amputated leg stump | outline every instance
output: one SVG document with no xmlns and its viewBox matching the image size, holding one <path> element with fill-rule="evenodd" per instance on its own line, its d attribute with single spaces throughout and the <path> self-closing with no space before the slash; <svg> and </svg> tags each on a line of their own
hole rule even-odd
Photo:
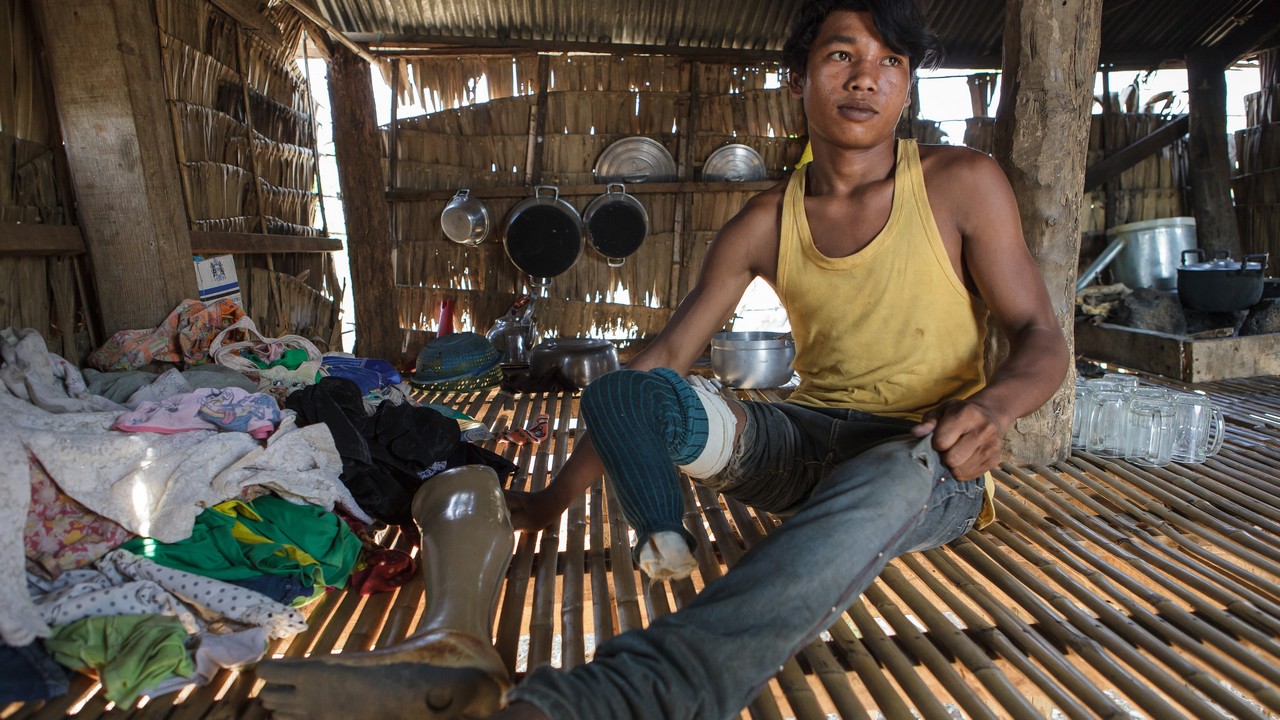
<svg viewBox="0 0 1280 720">
<path fill-rule="evenodd" d="M 486 466 L 466 466 L 445 471 L 429 479 L 414 497 L 412 512 L 422 534 L 422 563 L 428 605 L 417 632 L 398 645 L 367 652 L 264 662 L 257 667 L 257 676 L 267 683 L 259 697 L 276 718 L 315 720 L 361 717 L 443 720 L 451 718 L 485 718 L 498 710 L 511 679 L 492 644 L 492 622 L 502 581 L 509 565 L 514 542 L 512 527 L 497 475 Z"/>
</svg>

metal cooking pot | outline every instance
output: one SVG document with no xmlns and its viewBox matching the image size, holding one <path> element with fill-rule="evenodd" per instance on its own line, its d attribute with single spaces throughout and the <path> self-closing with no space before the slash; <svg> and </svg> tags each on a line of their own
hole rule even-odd
<svg viewBox="0 0 1280 720">
<path fill-rule="evenodd" d="M 722 332 L 715 335 L 711 342 L 710 358 L 713 371 L 718 379 L 726 385 L 737 388 L 774 388 L 784 385 L 792 378 L 793 372 L 791 364 L 795 356 L 794 340 L 789 334 L 773 332 Z"/>
<path fill-rule="evenodd" d="M 511 211 L 506 222 L 504 245 L 507 255 L 516 266 L 533 278 L 550 279 L 568 270 L 576 261 L 585 243 L 585 232 L 581 217 L 573 206 L 559 197 L 556 186 L 536 186 L 534 196 L 519 203 Z"/>
<path fill-rule="evenodd" d="M 620 267 L 625 259 L 639 249 L 648 233 L 648 215 L 644 206 L 637 198 L 625 192 L 625 186 L 620 183 L 609 183 L 605 193 L 593 199 L 584 210 L 583 217 L 586 227 L 588 240 L 594 248 L 607 258 L 610 267 Z"/>
<path fill-rule="evenodd" d="M 1198 248 L 1182 252 L 1182 265 L 1178 268 L 1177 287 L 1180 301 L 1186 307 L 1196 310 L 1212 312 L 1233 312 L 1246 309 L 1260 301 L 1263 290 L 1263 276 L 1267 266 L 1269 257 L 1267 253 L 1246 255 L 1243 262 L 1232 261 L 1226 251 L 1218 251 L 1212 261 L 1206 262 L 1204 250 Z M 1189 263 L 1187 259 L 1193 256 L 1197 262 Z"/>
<path fill-rule="evenodd" d="M 459 190 L 442 211 L 440 221 L 444 234 L 452 241 L 469 246 L 479 245 L 487 238 L 490 232 L 489 214 L 483 202 L 469 195 L 469 189 L 464 188 Z"/>
<path fill-rule="evenodd" d="M 609 340 L 589 338 L 560 338 L 541 342 L 534 346 L 530 354 L 530 374 L 536 378 L 544 377 L 553 371 L 558 371 L 565 379 L 582 388 L 600 376 L 618 369 L 619 365 L 616 347 Z"/>
<path fill-rule="evenodd" d="M 1111 267 L 1113 279 L 1131 288 L 1149 287 L 1164 291 L 1173 290 L 1177 284 L 1177 271 L 1180 255 L 1183 251 L 1195 248 L 1197 244 L 1195 220 L 1190 217 L 1173 217 L 1124 224 L 1107 230 L 1107 237 L 1122 243 Z"/>
</svg>

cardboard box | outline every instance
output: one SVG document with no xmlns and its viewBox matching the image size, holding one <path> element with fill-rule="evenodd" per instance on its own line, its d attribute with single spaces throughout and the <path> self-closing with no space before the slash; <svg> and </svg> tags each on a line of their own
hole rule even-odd
<svg viewBox="0 0 1280 720">
<path fill-rule="evenodd" d="M 244 308 L 233 255 L 222 255 L 214 257 L 199 259 L 195 262 L 197 277 L 198 297 L 201 301 L 208 302 L 224 298 L 228 298 L 243 310 Z"/>
</svg>

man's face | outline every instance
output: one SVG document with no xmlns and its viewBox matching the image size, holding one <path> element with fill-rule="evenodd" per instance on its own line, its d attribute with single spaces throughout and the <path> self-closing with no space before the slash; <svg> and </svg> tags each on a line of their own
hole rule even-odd
<svg viewBox="0 0 1280 720">
<path fill-rule="evenodd" d="M 802 98 L 810 135 L 849 149 L 874 146 L 892 139 L 900 115 L 909 100 L 911 74 L 907 57 L 890 49 L 876 29 L 869 12 L 836 11 L 830 14 L 823 23 L 809 51 L 806 75 L 793 75 L 789 83 L 794 96 Z"/>
</svg>

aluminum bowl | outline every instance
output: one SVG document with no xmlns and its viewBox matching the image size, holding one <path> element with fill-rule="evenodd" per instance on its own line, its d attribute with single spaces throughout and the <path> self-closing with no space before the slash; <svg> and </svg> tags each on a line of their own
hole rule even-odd
<svg viewBox="0 0 1280 720">
<path fill-rule="evenodd" d="M 530 353 L 530 374 L 536 378 L 544 377 L 554 369 L 581 389 L 600 376 L 620 368 L 616 348 L 609 340 L 590 338 L 559 338 L 541 342 L 534 346 Z"/>
<path fill-rule="evenodd" d="M 730 387 L 747 389 L 780 387 L 789 381 L 793 374 L 792 365 L 795 355 L 794 341 L 789 334 L 773 332 L 722 332 L 715 335 L 711 342 L 710 359 L 713 372 L 722 383 Z"/>
</svg>

